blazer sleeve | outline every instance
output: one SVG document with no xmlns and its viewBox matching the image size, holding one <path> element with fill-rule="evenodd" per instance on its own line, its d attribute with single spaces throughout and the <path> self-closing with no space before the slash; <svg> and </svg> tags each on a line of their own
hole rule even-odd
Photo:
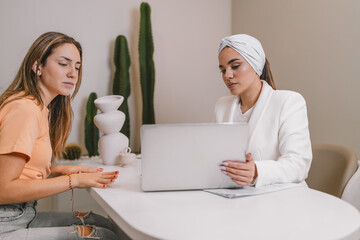
<svg viewBox="0 0 360 240">
<path fill-rule="evenodd" d="M 312 159 L 312 153 L 310 137 L 308 126 L 307 108 L 304 98 L 298 93 L 293 92 L 287 96 L 281 107 L 278 125 L 279 127 L 279 141 L 278 145 L 279 157 L 278 159 L 256 161 L 258 176 L 256 186 L 260 186 L 277 183 L 283 183 L 290 182 L 299 183 L 306 180 Z"/>
</svg>

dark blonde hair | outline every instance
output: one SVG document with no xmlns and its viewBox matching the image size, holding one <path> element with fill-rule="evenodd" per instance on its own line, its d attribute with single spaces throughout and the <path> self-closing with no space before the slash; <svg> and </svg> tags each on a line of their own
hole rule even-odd
<svg viewBox="0 0 360 240">
<path fill-rule="evenodd" d="M 53 52 L 56 48 L 63 44 L 68 43 L 75 45 L 79 52 L 81 63 L 82 61 L 82 49 L 80 43 L 65 34 L 57 32 L 47 32 L 37 38 L 28 51 L 13 81 L 4 93 L 1 94 L 0 99 L 0 110 L 8 103 L 15 100 L 29 96 L 33 98 L 42 106 L 45 107 L 40 95 L 41 90 L 39 86 L 40 77 L 37 73 L 40 65 L 45 66 L 47 59 Z M 70 133 L 73 115 L 72 109 L 70 103 L 77 93 L 81 84 L 82 72 L 82 67 L 81 64 L 78 73 L 78 80 L 72 95 L 70 96 L 65 96 L 59 95 L 54 98 L 48 106 L 49 112 L 49 131 L 53 154 L 59 158 L 64 150 L 65 144 Z M 8 98 L 21 92 L 24 93 L 14 98 Z M 33 71 L 32 67 L 37 61 L 36 71 Z"/>
<path fill-rule="evenodd" d="M 264 80 L 275 90 L 277 89 L 274 81 L 270 67 L 270 64 L 267 58 L 265 58 L 265 63 L 262 73 L 260 77 L 260 79 Z"/>
</svg>

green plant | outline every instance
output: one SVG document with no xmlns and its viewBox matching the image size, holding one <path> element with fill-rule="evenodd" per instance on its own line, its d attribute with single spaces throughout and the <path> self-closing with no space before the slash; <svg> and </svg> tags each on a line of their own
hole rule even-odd
<svg viewBox="0 0 360 240">
<path fill-rule="evenodd" d="M 81 156 L 82 151 L 81 146 L 75 143 L 71 143 L 65 146 L 65 150 L 63 154 L 63 158 L 66 159 L 72 160 L 79 159 Z"/>
<path fill-rule="evenodd" d="M 116 68 L 114 76 L 113 89 L 113 95 L 120 95 L 124 97 L 124 101 L 119 108 L 120 111 L 124 112 L 125 116 L 126 116 L 124 124 L 121 130 L 121 132 L 129 138 L 130 138 L 130 127 L 128 103 L 128 98 L 130 94 L 131 89 L 130 88 L 130 77 L 129 70 L 131 62 L 130 63 L 130 58 L 127 41 L 125 36 L 120 35 L 115 39 L 114 59 L 114 63 Z"/>
<path fill-rule="evenodd" d="M 142 2 L 140 8 L 140 21 L 139 44 L 139 54 L 140 76 L 142 95 L 143 109 L 143 113 L 142 118 L 143 124 L 151 124 L 155 123 L 154 104 L 154 96 L 155 74 L 155 70 L 153 58 L 154 47 L 153 42 L 151 22 L 150 15 L 151 11 L 149 3 Z"/>
<path fill-rule="evenodd" d="M 89 157 L 99 155 L 98 152 L 99 129 L 96 127 L 93 121 L 94 118 L 97 113 L 97 109 L 94 103 L 94 102 L 97 98 L 96 92 L 92 92 L 89 96 L 86 107 L 85 129 L 85 145 L 89 155 Z"/>
</svg>

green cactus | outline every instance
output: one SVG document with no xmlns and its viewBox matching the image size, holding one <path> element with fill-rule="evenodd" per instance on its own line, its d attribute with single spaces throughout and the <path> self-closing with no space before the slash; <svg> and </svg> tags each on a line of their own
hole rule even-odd
<svg viewBox="0 0 360 240">
<path fill-rule="evenodd" d="M 95 125 L 93 121 L 94 118 L 97 113 L 97 109 L 94 103 L 94 102 L 97 98 L 97 94 L 93 91 L 89 96 L 86 108 L 85 129 L 85 145 L 89 155 L 89 157 L 99 155 L 98 150 L 99 131 L 97 127 Z"/>
<path fill-rule="evenodd" d="M 143 112 L 142 118 L 143 124 L 155 124 L 154 101 L 155 72 L 153 57 L 154 47 L 153 42 L 151 22 L 150 15 L 151 11 L 149 3 L 142 2 L 140 8 L 140 22 L 139 45 L 139 54 L 140 74 L 141 88 L 142 92 Z"/>
<path fill-rule="evenodd" d="M 66 159 L 71 160 L 80 159 L 82 151 L 81 147 L 77 144 L 75 143 L 71 143 L 65 146 L 65 150 L 63 154 L 63 158 Z"/>
<path fill-rule="evenodd" d="M 121 132 L 129 138 L 130 138 L 130 126 L 128 104 L 128 98 L 130 94 L 131 89 L 130 88 L 130 77 L 129 70 L 131 62 L 130 63 L 130 58 L 127 41 L 125 36 L 120 35 L 116 38 L 115 42 L 114 59 L 114 63 L 116 68 L 114 76 L 113 89 L 113 95 L 120 95 L 124 97 L 124 101 L 119 108 L 120 111 L 124 112 L 125 116 L 126 116 L 124 124 L 121 130 Z"/>
</svg>

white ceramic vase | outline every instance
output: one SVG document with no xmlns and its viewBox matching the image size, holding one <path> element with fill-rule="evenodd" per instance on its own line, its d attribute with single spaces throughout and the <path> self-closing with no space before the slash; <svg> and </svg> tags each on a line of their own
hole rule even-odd
<svg viewBox="0 0 360 240">
<path fill-rule="evenodd" d="M 98 145 L 100 157 L 105 165 L 115 165 L 120 163 L 120 155 L 129 145 L 129 139 L 123 134 L 119 132 L 124 124 L 125 118 L 125 114 L 122 112 L 117 110 L 124 100 L 123 96 L 117 95 L 110 95 L 108 96 L 100 97 L 94 101 L 95 105 L 101 112 L 94 117 L 94 123 L 104 134 L 99 140 Z"/>
</svg>

